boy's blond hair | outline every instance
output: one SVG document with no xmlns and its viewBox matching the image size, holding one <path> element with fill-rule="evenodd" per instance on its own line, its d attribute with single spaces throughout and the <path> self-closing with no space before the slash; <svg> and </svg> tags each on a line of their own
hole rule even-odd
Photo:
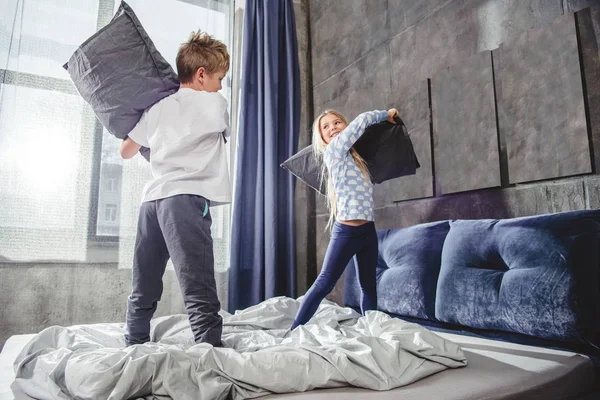
<svg viewBox="0 0 600 400">
<path fill-rule="evenodd" d="M 192 32 L 188 41 L 182 44 L 179 49 L 176 59 L 176 63 L 179 81 L 183 84 L 191 82 L 195 73 L 199 68 L 203 67 L 208 74 L 212 74 L 218 71 L 223 70 L 228 71 L 230 64 L 230 57 L 226 45 L 222 42 L 213 38 L 205 32 L 199 30 L 196 32 Z"/>
</svg>

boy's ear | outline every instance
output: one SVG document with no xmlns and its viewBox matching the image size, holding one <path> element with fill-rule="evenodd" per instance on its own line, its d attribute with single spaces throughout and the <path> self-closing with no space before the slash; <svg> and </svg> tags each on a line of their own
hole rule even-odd
<svg viewBox="0 0 600 400">
<path fill-rule="evenodd" d="M 202 84 L 206 75 L 206 72 L 204 67 L 199 67 L 201 68 L 198 68 L 195 75 L 196 75 L 196 77 Z"/>
</svg>

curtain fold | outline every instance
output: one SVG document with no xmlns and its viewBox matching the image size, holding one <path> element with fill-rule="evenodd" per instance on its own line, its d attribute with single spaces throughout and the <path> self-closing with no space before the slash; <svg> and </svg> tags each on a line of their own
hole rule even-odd
<svg viewBox="0 0 600 400">
<path fill-rule="evenodd" d="M 280 164 L 295 152 L 298 144 L 300 107 L 300 87 L 296 32 L 292 0 L 247 0 L 244 18 L 242 53 L 242 75 L 239 114 L 237 159 L 235 175 L 228 303 L 230 312 L 248 307 L 275 296 L 295 296 L 296 288 L 294 201 L 294 180 L 291 174 L 280 168 Z"/>
</svg>

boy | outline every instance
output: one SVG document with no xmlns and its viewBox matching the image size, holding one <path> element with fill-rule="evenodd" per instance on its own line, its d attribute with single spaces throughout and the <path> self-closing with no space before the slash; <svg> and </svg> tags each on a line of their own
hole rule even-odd
<svg viewBox="0 0 600 400">
<path fill-rule="evenodd" d="M 221 88 L 221 82 L 229 68 L 229 55 L 224 44 L 199 31 L 180 47 L 176 59 L 180 88 L 177 92 L 163 99 L 147 110 L 120 148 L 121 156 L 126 159 L 133 157 L 143 145 L 151 149 L 150 163 L 154 179 L 146 185 L 139 216 L 132 274 L 132 292 L 128 299 L 125 340 L 128 346 L 149 341 L 150 323 L 163 289 L 162 279 L 169 256 L 173 262 L 196 343 L 205 343 L 221 346 L 222 319 L 219 314 L 220 306 L 216 291 L 209 205 L 231 203 L 231 196 L 225 144 L 229 134 L 227 102 L 218 92 Z"/>
</svg>

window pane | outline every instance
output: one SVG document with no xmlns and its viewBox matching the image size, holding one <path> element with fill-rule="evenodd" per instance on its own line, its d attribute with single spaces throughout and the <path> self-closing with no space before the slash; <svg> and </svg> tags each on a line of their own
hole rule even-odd
<svg viewBox="0 0 600 400">
<path fill-rule="evenodd" d="M 117 208 L 116 204 L 107 204 L 105 205 L 105 209 L 104 218 L 105 222 L 112 223 L 116 222 Z"/>
<path fill-rule="evenodd" d="M 7 3 L 2 5 L 2 12 L 0 12 L 0 69 L 6 69 L 8 61 L 8 52 L 10 47 L 11 39 L 16 18 L 17 2 L 16 0 L 12 0 Z"/>
<path fill-rule="evenodd" d="M 103 236 L 119 236 L 119 220 L 117 206 L 121 201 L 121 185 L 123 169 L 123 161 L 119 154 L 120 140 L 109 134 L 107 130 L 103 128 L 100 176 L 98 200 L 98 215 L 97 220 L 96 235 Z M 115 205 L 115 219 L 110 219 L 105 217 L 107 208 L 109 204 Z"/>
<path fill-rule="evenodd" d="M 85 116 L 87 107 L 79 96 L 39 89 L 2 85 L 0 117 L 0 205 L 0 248 L 4 257 L 19 261 L 56 259 L 67 260 L 85 260 L 85 245 L 87 241 L 87 228 L 89 205 L 90 168 L 92 144 L 91 140 L 85 140 L 84 135 L 93 125 L 93 119 Z"/>
<path fill-rule="evenodd" d="M 179 45 L 187 39 L 192 31 L 200 30 L 208 32 L 212 36 L 227 43 L 229 31 L 229 24 L 228 15 L 224 13 L 229 9 L 216 1 L 200 1 L 196 4 L 177 0 L 131 0 L 127 2 L 132 8 L 149 35 L 158 50 L 169 63 L 176 69 L 175 59 Z M 206 7 L 221 5 L 222 11 L 214 10 Z M 115 2 L 115 12 L 119 6 L 119 2 Z M 177 23 L 165 23 L 165 21 L 177 21 Z"/>
<path fill-rule="evenodd" d="M 0 47 L 0 60 L 6 57 L 6 52 L 10 50 L 10 55 L 7 67 L 0 63 L 0 67 L 16 71 L 58 78 L 68 79 L 68 73 L 61 67 L 68 60 L 79 45 L 96 31 L 98 15 L 98 0 L 21 0 L 16 7 L 12 4 L 8 9 L 8 13 L 3 13 L 0 39 L 3 43 Z M 10 44 L 6 45 L 9 40 Z"/>
<path fill-rule="evenodd" d="M 228 49 L 231 53 L 230 37 L 230 23 L 229 18 L 230 6 L 214 0 L 185 1 L 175 0 L 131 0 L 127 2 L 134 11 L 158 50 L 176 72 L 176 57 L 179 46 L 188 39 L 191 33 L 200 29 L 208 33 L 213 37 L 222 41 L 228 46 Z M 230 79 L 224 79 L 222 94 L 229 100 Z M 165 23 L 165 21 L 177 21 L 177 23 Z M 119 5 L 115 2 L 115 12 Z"/>
<path fill-rule="evenodd" d="M 212 225 L 211 232 L 213 239 L 215 267 L 215 271 L 220 272 L 226 271 L 229 267 L 230 245 L 230 218 L 231 206 L 229 205 L 220 206 L 211 208 Z"/>
</svg>

